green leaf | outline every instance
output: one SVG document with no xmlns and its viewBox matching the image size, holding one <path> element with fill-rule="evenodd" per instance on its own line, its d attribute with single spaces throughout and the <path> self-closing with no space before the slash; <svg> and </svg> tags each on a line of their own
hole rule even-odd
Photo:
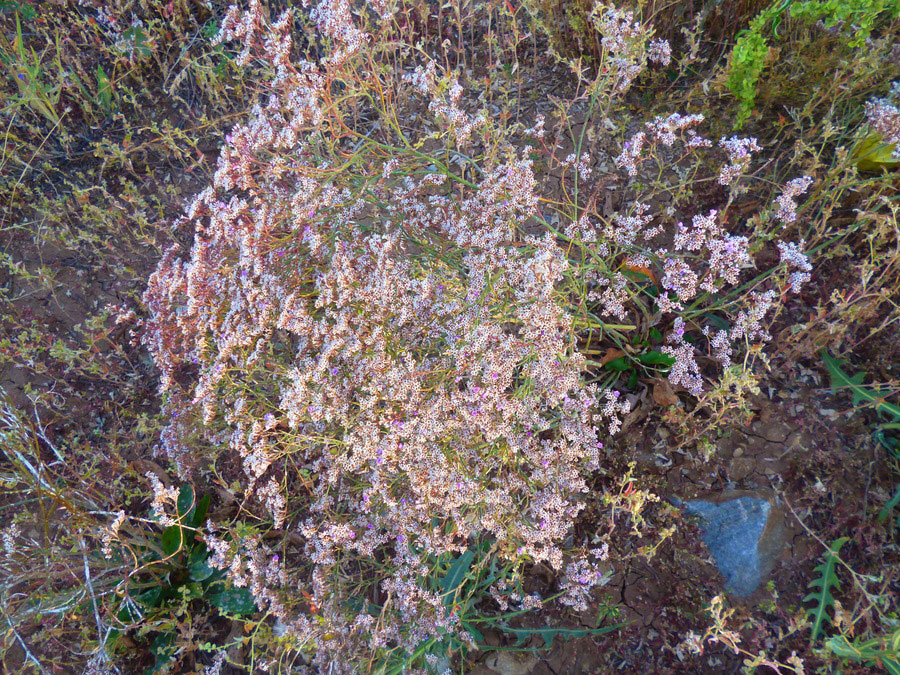
<svg viewBox="0 0 900 675">
<path fill-rule="evenodd" d="M 133 48 L 136 55 L 141 58 L 145 58 L 151 55 L 150 43 L 148 38 L 140 25 L 135 25 L 121 33 L 123 38 L 132 43 Z"/>
<path fill-rule="evenodd" d="M 253 597 L 249 590 L 245 588 L 232 588 L 221 592 L 213 594 L 208 597 L 209 602 L 220 610 L 227 613 L 236 615 L 251 614 L 256 613 L 259 611 L 255 604 Z"/>
<path fill-rule="evenodd" d="M 719 330 L 730 331 L 731 327 L 730 323 L 723 318 L 715 314 L 705 314 L 704 317 L 712 326 Z"/>
<path fill-rule="evenodd" d="M 636 356 L 638 361 L 645 365 L 658 365 L 670 367 L 675 363 L 676 359 L 673 357 L 657 350 L 652 350 Z"/>
<path fill-rule="evenodd" d="M 204 590 L 201 583 L 191 581 L 179 587 L 179 591 L 186 594 L 187 598 L 192 599 L 201 598 L 204 594 Z"/>
<path fill-rule="evenodd" d="M 163 533 L 160 540 L 162 549 L 166 556 L 172 556 L 183 547 L 184 539 L 181 526 L 174 525 L 167 528 Z"/>
<path fill-rule="evenodd" d="M 898 656 L 896 650 L 889 644 L 890 638 L 877 638 L 864 641 L 856 640 L 851 642 L 843 635 L 838 635 L 825 641 L 826 648 L 840 658 L 850 659 L 856 661 L 863 661 L 875 666 L 880 665 L 891 675 L 900 675 L 900 664 L 897 660 Z"/>
<path fill-rule="evenodd" d="M 155 662 L 151 672 L 156 673 L 161 672 L 164 666 L 171 661 L 177 651 L 174 645 L 175 637 L 174 633 L 165 632 L 158 635 L 151 644 L 150 648 L 150 652 L 155 655 Z"/>
<path fill-rule="evenodd" d="M 116 616 L 119 621 L 124 623 L 128 623 L 139 620 L 141 617 L 135 608 L 123 602 L 116 615 Z"/>
<path fill-rule="evenodd" d="M 482 633 L 470 623 L 464 621 L 460 623 L 469 633 L 475 641 L 479 644 L 483 644 L 485 640 L 483 633 Z"/>
<path fill-rule="evenodd" d="M 517 636 L 517 645 L 520 645 L 533 636 L 540 636 L 543 640 L 546 649 L 551 649 L 553 645 L 553 640 L 557 635 L 564 639 L 578 638 L 609 633 L 626 625 L 625 623 L 622 623 L 600 628 L 588 629 L 572 629 L 555 627 L 533 628 L 503 628 L 504 632 L 512 635 Z"/>
<path fill-rule="evenodd" d="M 207 494 L 202 496 L 197 503 L 193 516 L 189 520 L 189 525 L 197 529 L 202 528 L 205 522 L 210 503 L 210 495 Z"/>
<path fill-rule="evenodd" d="M 891 512 L 900 502 L 900 485 L 898 485 L 893 496 L 884 506 L 880 511 L 877 517 L 878 522 L 882 523 L 887 519 Z"/>
<path fill-rule="evenodd" d="M 842 369 L 844 362 L 838 360 L 829 355 L 826 351 L 822 350 L 821 357 L 831 376 L 831 384 L 833 388 L 850 388 L 852 395 L 852 401 L 855 408 L 864 401 L 873 404 L 876 411 L 889 414 L 900 421 L 900 407 L 886 402 L 877 394 L 882 392 L 872 392 L 862 384 L 866 373 L 862 372 L 852 376 L 847 375 Z"/>
<path fill-rule="evenodd" d="M 844 537 L 834 541 L 825 554 L 823 562 L 814 569 L 819 573 L 819 578 L 813 579 L 808 586 L 812 588 L 819 587 L 818 591 L 810 593 L 804 598 L 802 602 L 816 602 L 816 606 L 809 612 L 813 622 L 811 630 L 810 644 L 813 645 L 821 633 L 824 622 L 831 622 L 827 612 L 828 607 L 834 604 L 834 600 L 831 590 L 839 588 L 839 580 L 836 575 L 835 570 L 839 550 L 850 538 Z"/>
<path fill-rule="evenodd" d="M 606 369 L 618 372 L 624 372 L 633 368 L 625 357 L 619 357 L 608 362 L 604 366 Z"/>
<path fill-rule="evenodd" d="M 96 72 L 97 82 L 97 95 L 103 108 L 108 112 L 112 107 L 112 85 L 101 65 L 98 64 Z"/>
<path fill-rule="evenodd" d="M 187 522 L 190 520 L 187 517 L 194 506 L 194 493 L 193 489 L 190 485 L 186 484 L 181 487 L 176 503 L 177 514 L 182 518 L 182 522 Z"/>
<path fill-rule="evenodd" d="M 457 591 L 464 579 L 475 557 L 475 553 L 470 549 L 459 556 L 454 562 L 440 583 L 444 604 L 448 609 L 452 607 L 456 599 Z"/>
<path fill-rule="evenodd" d="M 198 549 L 201 554 L 195 556 L 193 552 L 188 563 L 188 571 L 190 580 L 199 582 L 207 580 L 216 572 L 216 568 L 210 566 L 208 559 L 208 552 L 205 548 Z"/>
<path fill-rule="evenodd" d="M 163 588 L 160 586 L 156 586 L 141 594 L 136 598 L 136 602 L 142 605 L 146 608 L 157 608 L 162 605 L 163 595 Z"/>
<path fill-rule="evenodd" d="M 34 19 L 37 15 L 37 11 L 31 4 L 19 2 L 15 0 L 0 0 L 0 12 L 16 12 L 21 13 L 22 17 L 27 21 Z"/>
<path fill-rule="evenodd" d="M 900 160 L 893 155 L 897 148 L 896 144 L 885 143 L 879 134 L 873 133 L 860 141 L 855 147 L 851 157 L 856 161 L 857 167 L 860 171 L 877 172 L 887 169 L 891 169 L 900 166 Z"/>
</svg>

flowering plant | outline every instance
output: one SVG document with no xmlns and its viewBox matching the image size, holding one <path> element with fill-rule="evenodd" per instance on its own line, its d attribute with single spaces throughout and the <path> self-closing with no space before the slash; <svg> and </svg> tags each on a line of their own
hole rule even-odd
<svg viewBox="0 0 900 675">
<path fill-rule="evenodd" d="M 562 602 L 580 611 L 594 588 L 609 581 L 610 541 L 574 541 L 572 529 L 595 477 L 605 473 L 606 443 L 620 428 L 631 403 L 600 374 L 591 355 L 624 344 L 627 332 L 667 329 L 663 352 L 672 358 L 669 381 L 696 397 L 705 394 L 706 362 L 729 366 L 735 356 L 767 338 L 764 321 L 783 290 L 798 290 L 809 267 L 796 245 L 781 250 L 786 263 L 801 270 L 788 280 L 787 264 L 743 287 L 739 284 L 753 265 L 748 238 L 728 232 L 725 214 L 758 146 L 754 139 L 722 139 L 727 164 L 715 172 L 718 149 L 697 131 L 702 115 L 658 117 L 627 139 L 611 170 L 574 138 L 572 152 L 561 158 L 562 123 L 551 137 L 542 114 L 528 127 L 477 103 L 486 97 L 446 64 L 446 42 L 410 38 L 411 12 L 380 1 L 353 11 L 348 0 L 324 0 L 308 13 L 315 38 L 299 58 L 290 10 L 270 24 L 256 0 L 245 13 L 233 7 L 221 27 L 220 39 L 241 41 L 240 61 L 269 71 L 268 92 L 226 139 L 212 183 L 193 200 L 183 222 L 195 227 L 191 251 L 168 250 L 148 283 L 145 339 L 161 372 L 169 423 L 160 448 L 185 473 L 213 470 L 235 492 L 256 524 L 239 528 L 209 521 L 204 538 L 214 563 L 279 621 L 283 635 L 313 652 L 314 664 L 336 667 L 396 651 L 421 655 L 420 645 L 449 636 L 471 643 L 455 608 L 434 585 L 435 561 L 464 554 L 473 543 L 490 541 L 492 555 L 512 563 L 513 578 L 528 564 L 543 562 L 561 574 Z M 568 103 L 567 114 L 604 115 L 649 61 L 667 61 L 670 51 L 627 13 L 608 9 L 596 21 L 617 74 L 598 71 L 594 85 Z M 688 192 L 707 183 L 730 187 L 729 201 L 723 210 L 693 211 Z M 544 601 L 499 584 L 489 593 L 498 607 L 534 608 Z M 597 208 L 601 195 L 616 191 L 626 205 L 608 214 Z"/>
</svg>

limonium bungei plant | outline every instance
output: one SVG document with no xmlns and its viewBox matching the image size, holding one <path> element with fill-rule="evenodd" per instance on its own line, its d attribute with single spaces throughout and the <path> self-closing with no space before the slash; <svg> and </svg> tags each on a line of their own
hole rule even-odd
<svg viewBox="0 0 900 675">
<path fill-rule="evenodd" d="M 688 191 L 704 183 L 730 186 L 730 205 L 758 147 L 754 139 L 705 139 L 702 115 L 659 116 L 617 142 L 621 152 L 603 172 L 581 134 L 565 156 L 544 115 L 524 123 L 491 113 L 461 70 L 449 69 L 448 43 L 411 39 L 411 9 L 387 0 L 362 5 L 326 0 L 303 13 L 316 48 L 293 45 L 294 12 L 269 21 L 257 1 L 229 11 L 218 38 L 242 47 L 240 60 L 271 75 L 256 107 L 227 137 L 212 184 L 196 196 L 184 216 L 195 232 L 191 249 L 170 248 L 149 281 L 145 340 L 157 364 L 170 422 L 160 446 L 183 474 L 214 471 L 241 501 L 242 527 L 210 521 L 206 543 L 235 584 L 250 587 L 260 609 L 275 617 L 286 640 L 310 653 L 318 667 L 353 670 L 392 650 L 406 653 L 450 635 L 471 643 L 454 604 L 445 602 L 431 574 L 436 560 L 453 559 L 476 541 L 491 541 L 491 555 L 513 566 L 542 562 L 559 574 L 560 601 L 581 611 L 616 560 L 608 541 L 575 541 L 571 535 L 592 478 L 605 473 L 606 444 L 630 409 L 625 394 L 609 386 L 591 354 L 624 341 L 641 326 L 657 325 L 666 335 L 660 349 L 673 358 L 669 381 L 694 396 L 703 396 L 716 367 L 728 366 L 766 338 L 765 323 L 783 290 L 800 285 L 789 266 L 809 269 L 797 245 L 783 250 L 786 262 L 754 283 L 749 245 L 715 210 L 696 211 Z M 669 60 L 671 51 L 628 11 L 598 5 L 594 14 L 606 56 L 562 114 L 604 115 L 646 68 Z M 527 610 L 548 600 L 504 582 L 492 588 L 488 601 Z M 623 191 L 626 206 L 610 216 L 596 208 L 609 188 Z M 551 193 L 550 174 L 562 180 Z"/>
</svg>

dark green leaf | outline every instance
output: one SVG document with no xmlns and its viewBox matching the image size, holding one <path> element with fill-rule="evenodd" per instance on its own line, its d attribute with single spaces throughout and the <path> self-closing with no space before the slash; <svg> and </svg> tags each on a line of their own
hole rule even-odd
<svg viewBox="0 0 900 675">
<path fill-rule="evenodd" d="M 814 570 L 820 574 L 807 585 L 811 587 L 816 587 L 820 589 L 809 594 L 804 598 L 802 602 L 816 602 L 816 606 L 809 612 L 812 619 L 810 645 L 814 644 L 821 633 L 824 623 L 831 622 L 827 612 L 828 607 L 833 605 L 834 599 L 831 590 L 839 588 L 839 581 L 835 571 L 837 560 L 837 555 L 841 547 L 850 539 L 843 537 L 833 542 L 831 546 L 824 556 L 824 562 L 817 566 Z"/>
<path fill-rule="evenodd" d="M 251 614 L 258 612 L 252 595 L 248 589 L 244 588 L 232 588 L 209 596 L 209 602 L 220 610 L 227 613 L 236 615 Z"/>
<path fill-rule="evenodd" d="M 204 526 L 206 519 L 210 503 L 210 496 L 207 494 L 200 498 L 197 504 L 192 518 L 191 519 L 189 524 L 195 528 L 200 529 Z"/>
<path fill-rule="evenodd" d="M 189 576 L 192 581 L 204 581 L 210 578 L 215 573 L 216 569 L 210 566 L 206 557 L 202 558 L 202 559 L 189 563 L 188 568 Z"/>
<path fill-rule="evenodd" d="M 717 315 L 713 314 L 706 314 L 704 318 L 708 321 L 711 325 L 719 330 L 729 331 L 731 327 L 728 321 L 721 317 Z"/>
<path fill-rule="evenodd" d="M 871 665 L 881 665 L 890 675 L 900 675 L 900 666 L 896 659 L 896 651 L 890 648 L 884 639 L 873 639 L 865 641 L 858 639 L 851 642 L 842 634 L 825 640 L 826 647 L 833 653 L 841 658 L 867 662 Z"/>
<path fill-rule="evenodd" d="M 136 599 L 137 602 L 146 608 L 156 608 L 161 606 L 163 597 L 163 587 L 157 586 L 139 595 Z"/>
<path fill-rule="evenodd" d="M 899 484 L 893 496 L 884 506 L 880 511 L 877 517 L 878 521 L 883 523 L 888 517 L 891 512 L 900 502 L 900 486 Z"/>
<path fill-rule="evenodd" d="M 194 506 L 194 493 L 193 489 L 190 485 L 185 484 L 180 489 L 176 504 L 178 515 L 182 518 L 182 522 L 188 522 L 187 516 Z"/>
<path fill-rule="evenodd" d="M 637 360 L 646 365 L 657 365 L 670 366 L 675 363 L 675 358 L 657 350 L 651 350 L 637 356 Z"/>
<path fill-rule="evenodd" d="M 471 624 L 467 622 L 463 621 L 462 625 L 469 633 L 476 642 L 480 644 L 484 643 L 485 639 L 484 635 L 476 628 Z"/>
<path fill-rule="evenodd" d="M 173 633 L 160 633 L 151 643 L 150 650 L 156 657 L 152 672 L 156 673 L 161 671 L 163 667 L 172 659 L 176 651 L 174 644 L 175 637 Z"/>
<path fill-rule="evenodd" d="M 579 638 L 594 635 L 600 635 L 614 631 L 626 625 L 625 623 L 621 623 L 610 626 L 592 629 L 578 629 L 556 628 L 547 627 L 543 628 L 503 628 L 504 632 L 517 636 L 517 644 L 522 644 L 529 638 L 533 636 L 540 636 L 543 640 L 547 649 L 552 648 L 554 638 L 558 635 L 564 639 Z"/>
<path fill-rule="evenodd" d="M 176 553 L 183 545 L 183 536 L 181 526 L 174 525 L 167 528 L 163 533 L 161 537 L 161 546 L 166 556 L 170 556 Z"/>
<path fill-rule="evenodd" d="M 470 567 L 475 555 L 472 550 L 467 550 L 454 561 L 447 573 L 440 582 L 441 586 L 444 603 L 447 608 L 451 608 L 455 601 L 456 593 Z"/>
<path fill-rule="evenodd" d="M 26 21 L 34 19 L 37 14 L 37 11 L 31 4 L 18 2 L 14 0 L 0 0 L 0 11 L 5 12 L 19 12 Z"/>
<path fill-rule="evenodd" d="M 198 582 L 189 582 L 184 584 L 179 588 L 179 592 L 183 592 L 187 588 L 187 597 L 190 599 L 201 598 L 204 594 L 204 590 L 202 585 Z"/>
<path fill-rule="evenodd" d="M 887 402 L 867 389 L 863 384 L 864 372 L 850 376 L 842 370 L 843 363 L 829 355 L 826 351 L 822 349 L 821 356 L 831 376 L 831 384 L 833 388 L 851 388 L 853 405 L 856 406 L 864 401 L 873 404 L 876 410 L 890 415 L 900 421 L 900 407 Z"/>
<path fill-rule="evenodd" d="M 632 368 L 631 364 L 627 360 L 625 357 L 620 357 L 607 362 L 604 366 L 606 369 L 618 372 L 624 372 Z"/>
</svg>

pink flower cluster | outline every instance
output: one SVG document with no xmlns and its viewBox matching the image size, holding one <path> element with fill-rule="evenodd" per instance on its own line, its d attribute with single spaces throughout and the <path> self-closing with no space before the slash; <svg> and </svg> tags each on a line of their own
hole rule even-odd
<svg viewBox="0 0 900 675">
<path fill-rule="evenodd" d="M 729 139 L 723 138 L 719 141 L 719 146 L 725 149 L 730 163 L 721 169 L 718 180 L 719 184 L 726 186 L 731 185 L 736 178 L 745 173 L 750 164 L 752 157 L 751 153 L 761 151 L 756 139 L 733 136 Z"/>
<path fill-rule="evenodd" d="M 593 589 L 605 583 L 608 549 L 570 540 L 594 474 L 604 464 L 603 441 L 619 431 L 630 407 L 627 397 L 585 376 L 590 366 L 579 345 L 609 316 L 626 321 L 643 294 L 630 274 L 661 284 L 657 317 L 737 284 L 742 270 L 751 266 L 747 238 L 726 232 L 718 211 L 690 212 L 677 222 L 678 202 L 658 213 L 647 198 L 602 215 L 577 203 L 574 217 L 547 197 L 548 177 L 537 175 L 519 125 L 501 126 L 487 114 L 477 113 L 458 78 L 421 50 L 400 49 L 387 2 L 374 3 L 375 17 L 345 0 L 322 0 L 309 14 L 323 45 L 319 59 L 291 61 L 291 13 L 268 25 L 256 0 L 246 13 L 230 9 L 219 38 L 240 40 L 243 60 L 265 61 L 275 76 L 249 117 L 227 135 L 212 182 L 189 204 L 184 221 L 195 226 L 189 249 L 169 248 L 147 284 L 145 340 L 159 369 L 169 422 L 159 447 L 185 474 L 211 464 L 258 524 L 252 528 L 210 524 L 206 543 L 234 583 L 245 586 L 291 638 L 317 647 L 313 667 L 348 672 L 354 659 L 385 650 L 415 651 L 423 642 L 448 636 L 470 641 L 457 613 L 434 588 L 435 565 L 490 539 L 498 556 L 513 562 L 544 562 L 561 574 L 565 604 L 585 608 Z M 665 64 L 671 56 L 666 43 L 647 43 L 651 33 L 624 10 L 607 9 L 598 18 L 617 87 L 624 90 L 649 59 Z M 630 176 L 657 152 L 681 142 L 686 162 L 713 144 L 695 132 L 703 116 L 674 114 L 649 121 L 626 145 L 616 164 Z M 740 340 L 766 339 L 762 323 L 776 296 L 762 292 L 728 306 L 740 308 L 730 331 L 704 332 L 715 359 L 727 365 Z M 675 359 L 668 379 L 695 395 L 703 394 L 703 378 L 685 318 L 678 316 L 662 350 Z M 729 182 L 747 168 L 754 139 L 727 140 Z M 498 605 L 539 606 L 542 601 L 497 583 L 490 593 Z M 565 158 L 582 179 L 600 170 L 588 151 Z M 784 247 L 782 257 L 801 276 L 810 270 L 798 248 Z M 476 162 L 454 149 L 483 139 L 492 150 Z M 358 607 L 357 597 L 384 608 L 377 617 Z M 162 513 L 173 495 L 160 486 L 157 506 Z M 263 527 L 282 540 L 277 549 L 256 531 Z M 525 140 L 545 136 L 539 117 Z M 424 119 L 415 129 L 396 121 Z M 390 110 L 376 106 L 391 96 Z"/>
<path fill-rule="evenodd" d="M 798 243 L 778 242 L 781 262 L 786 263 L 789 268 L 793 270 L 790 275 L 789 280 L 789 284 L 791 289 L 794 293 L 798 293 L 806 282 L 810 280 L 812 268 L 807 256 L 802 251 L 802 247 L 805 242 L 802 240 Z"/>
<path fill-rule="evenodd" d="M 807 191 L 809 187 L 813 182 L 812 177 L 804 176 L 790 181 L 786 184 L 783 191 L 775 201 L 778 205 L 778 209 L 775 215 L 776 218 L 786 224 L 794 222 L 797 216 L 796 210 L 797 206 L 795 199 Z"/>
<path fill-rule="evenodd" d="M 565 251 L 551 235 L 526 234 L 526 224 L 538 214 L 538 184 L 530 162 L 509 148 L 504 162 L 484 163 L 476 183 L 440 189 L 447 177 L 410 152 L 361 168 L 372 197 L 364 200 L 339 167 L 321 159 L 329 150 L 327 121 L 342 115 L 360 81 L 355 56 L 364 42 L 345 1 L 319 3 L 312 15 L 335 49 L 316 64 L 287 60 L 287 20 L 266 26 L 255 4 L 247 17 L 231 10 L 221 37 L 240 39 L 249 53 L 271 61 L 276 73 L 269 98 L 227 136 L 213 181 L 189 206 L 185 218 L 196 226 L 190 250 L 169 249 L 147 284 L 146 342 L 158 366 L 170 421 L 160 448 L 187 473 L 209 460 L 242 489 L 243 503 L 262 521 L 293 536 L 290 566 L 256 536 L 228 540 L 212 527 L 206 542 L 234 583 L 250 588 L 260 608 L 271 612 L 300 642 L 315 641 L 321 667 L 388 645 L 413 651 L 422 641 L 450 632 L 463 637 L 457 618 L 427 583 L 427 566 L 438 557 L 463 552 L 474 538 L 491 537 L 503 555 L 547 562 L 557 570 L 580 557 L 563 549 L 588 490 L 588 476 L 600 466 L 602 439 L 618 430 L 629 406 L 622 396 L 584 381 L 585 357 L 574 348 L 574 315 L 558 287 L 571 269 Z M 397 81 L 425 96 L 447 142 L 462 143 L 481 122 L 462 111 L 462 89 L 431 60 Z M 391 598 L 392 611 L 376 623 L 366 612 L 348 615 L 348 574 L 360 572 L 372 595 Z M 583 175 L 591 169 L 586 156 L 571 159 Z M 298 610 L 297 587 L 309 591 L 305 609 Z M 337 81 L 344 87 L 341 98 L 331 98 Z"/>
<path fill-rule="evenodd" d="M 417 66 L 413 72 L 405 75 L 404 81 L 411 83 L 418 92 L 430 98 L 429 111 L 438 118 L 444 120 L 459 145 L 464 145 L 469 139 L 474 131 L 485 124 L 485 117 L 481 114 L 472 116 L 459 107 L 463 90 L 456 79 L 449 76 L 442 78 L 438 78 L 436 72 L 436 65 L 435 61 L 429 61 L 426 67 Z"/>
<path fill-rule="evenodd" d="M 592 13 L 594 23 L 601 36 L 601 45 L 605 52 L 604 65 L 612 73 L 614 90 L 618 93 L 624 93 L 639 74 L 645 69 L 647 60 L 667 66 L 671 58 L 671 48 L 666 40 L 654 40 L 647 44 L 651 34 L 647 26 L 636 20 L 632 11 L 608 6 L 597 2 Z"/>
<path fill-rule="evenodd" d="M 629 176 L 636 176 L 638 163 L 643 160 L 644 151 L 652 149 L 654 143 L 660 143 L 665 146 L 669 147 L 673 145 L 682 133 L 686 133 L 685 147 L 692 150 L 711 146 L 711 141 L 699 135 L 693 127 L 703 122 L 704 118 L 703 114 L 682 115 L 677 112 L 665 117 L 660 116 L 645 124 L 646 131 L 637 132 L 624 144 L 622 153 L 615 158 L 615 163 L 618 168 L 626 170 Z"/>
</svg>

